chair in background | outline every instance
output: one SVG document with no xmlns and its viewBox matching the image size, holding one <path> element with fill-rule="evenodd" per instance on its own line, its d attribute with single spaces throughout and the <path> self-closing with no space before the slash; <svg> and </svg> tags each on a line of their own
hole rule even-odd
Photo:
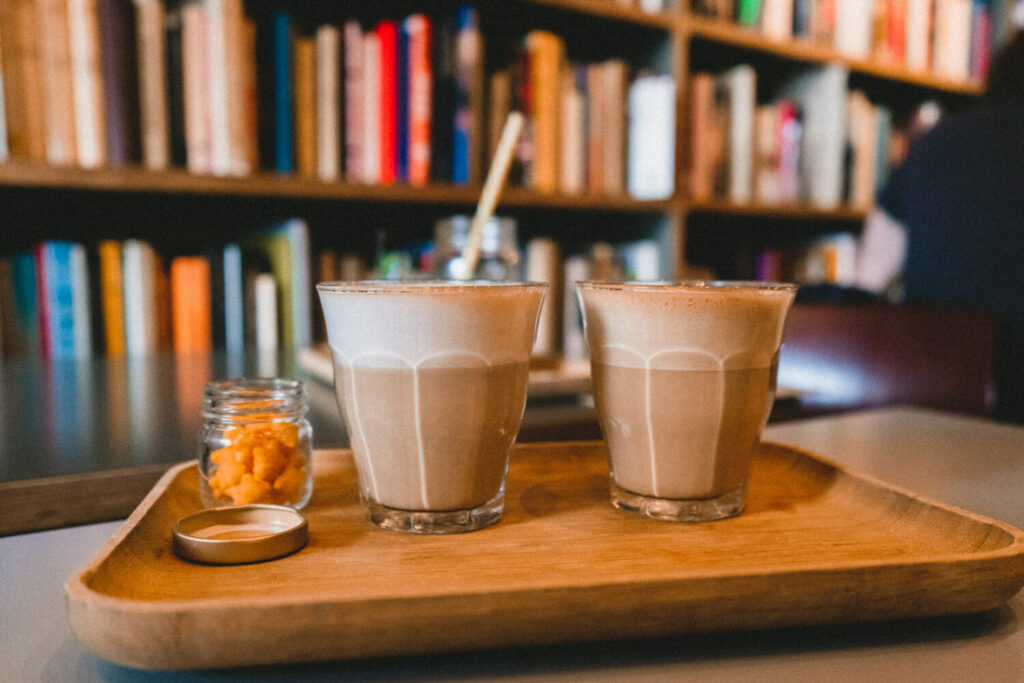
<svg viewBox="0 0 1024 683">
<path fill-rule="evenodd" d="M 794 390 L 796 395 L 789 401 L 780 401 L 773 420 L 899 404 L 920 406 L 978 415 L 989 415 L 994 405 L 994 364 L 998 326 L 995 319 L 984 314 L 958 309 L 912 307 L 884 304 L 796 303 L 788 318 L 784 344 L 780 355 L 779 386 Z"/>
</svg>

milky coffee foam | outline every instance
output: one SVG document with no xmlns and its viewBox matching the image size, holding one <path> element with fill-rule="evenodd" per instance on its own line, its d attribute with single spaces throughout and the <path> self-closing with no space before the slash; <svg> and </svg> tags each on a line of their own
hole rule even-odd
<svg viewBox="0 0 1024 683">
<path fill-rule="evenodd" d="M 317 286 L 325 318 L 329 345 L 337 360 L 344 363 L 366 367 L 445 367 L 482 364 L 487 365 L 519 361 L 529 357 L 536 328 L 536 312 L 544 293 L 543 285 L 412 283 L 326 283 Z M 387 305 L 387 315 L 381 314 L 383 305 Z"/>
<path fill-rule="evenodd" d="M 590 352 L 595 361 L 623 367 L 686 370 L 741 369 L 769 367 L 782 340 L 785 317 L 796 293 L 793 287 L 752 284 L 745 288 L 731 286 L 638 284 L 626 286 L 582 283 L 579 290 L 586 310 L 587 338 L 591 345 Z"/>
</svg>

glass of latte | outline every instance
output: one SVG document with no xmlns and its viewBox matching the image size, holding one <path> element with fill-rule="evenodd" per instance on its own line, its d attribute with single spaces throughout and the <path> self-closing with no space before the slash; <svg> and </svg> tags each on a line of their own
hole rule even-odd
<svg viewBox="0 0 1024 683">
<path fill-rule="evenodd" d="M 438 534 L 470 531 L 492 525 L 502 517 L 509 452 L 519 429 L 525 405 L 529 360 L 546 285 L 531 283 L 375 281 L 322 283 L 317 285 L 333 359 L 335 392 L 355 459 L 361 496 L 372 522 L 386 529 Z"/>
<path fill-rule="evenodd" d="M 738 515 L 744 509 L 750 465 L 774 399 L 776 373 L 785 320 L 797 292 L 794 285 L 751 282 L 693 282 L 665 283 L 578 283 L 590 355 L 594 398 L 609 455 L 611 502 L 615 507 L 647 517 L 669 521 L 704 522 Z"/>
</svg>

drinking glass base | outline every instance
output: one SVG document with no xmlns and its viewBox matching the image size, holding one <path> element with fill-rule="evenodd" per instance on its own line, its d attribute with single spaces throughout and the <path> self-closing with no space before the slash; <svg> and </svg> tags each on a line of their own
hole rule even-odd
<svg viewBox="0 0 1024 683">
<path fill-rule="evenodd" d="M 746 486 L 713 498 L 697 499 L 671 499 L 651 497 L 625 490 L 612 482 L 610 488 L 611 503 L 616 508 L 630 513 L 656 520 L 689 523 L 696 523 L 714 521 L 736 516 L 743 511 L 746 501 Z"/>
<path fill-rule="evenodd" d="M 451 534 L 468 532 L 481 529 L 497 523 L 502 518 L 504 503 L 504 491 L 485 504 L 472 508 L 440 511 L 404 510 L 389 507 L 367 500 L 369 520 L 383 529 L 420 534 Z"/>
</svg>

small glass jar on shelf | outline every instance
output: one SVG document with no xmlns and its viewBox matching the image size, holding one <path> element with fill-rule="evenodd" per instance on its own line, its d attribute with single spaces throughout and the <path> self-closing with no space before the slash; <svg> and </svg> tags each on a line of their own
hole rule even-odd
<svg viewBox="0 0 1024 683">
<path fill-rule="evenodd" d="M 232 379 L 211 382 L 205 387 L 202 408 L 203 423 L 199 441 L 199 481 L 200 497 L 204 507 L 266 503 L 302 508 L 309 502 L 313 487 L 312 464 L 312 429 L 307 419 L 308 403 L 304 385 L 298 380 L 268 378 L 264 379 Z"/>
</svg>

